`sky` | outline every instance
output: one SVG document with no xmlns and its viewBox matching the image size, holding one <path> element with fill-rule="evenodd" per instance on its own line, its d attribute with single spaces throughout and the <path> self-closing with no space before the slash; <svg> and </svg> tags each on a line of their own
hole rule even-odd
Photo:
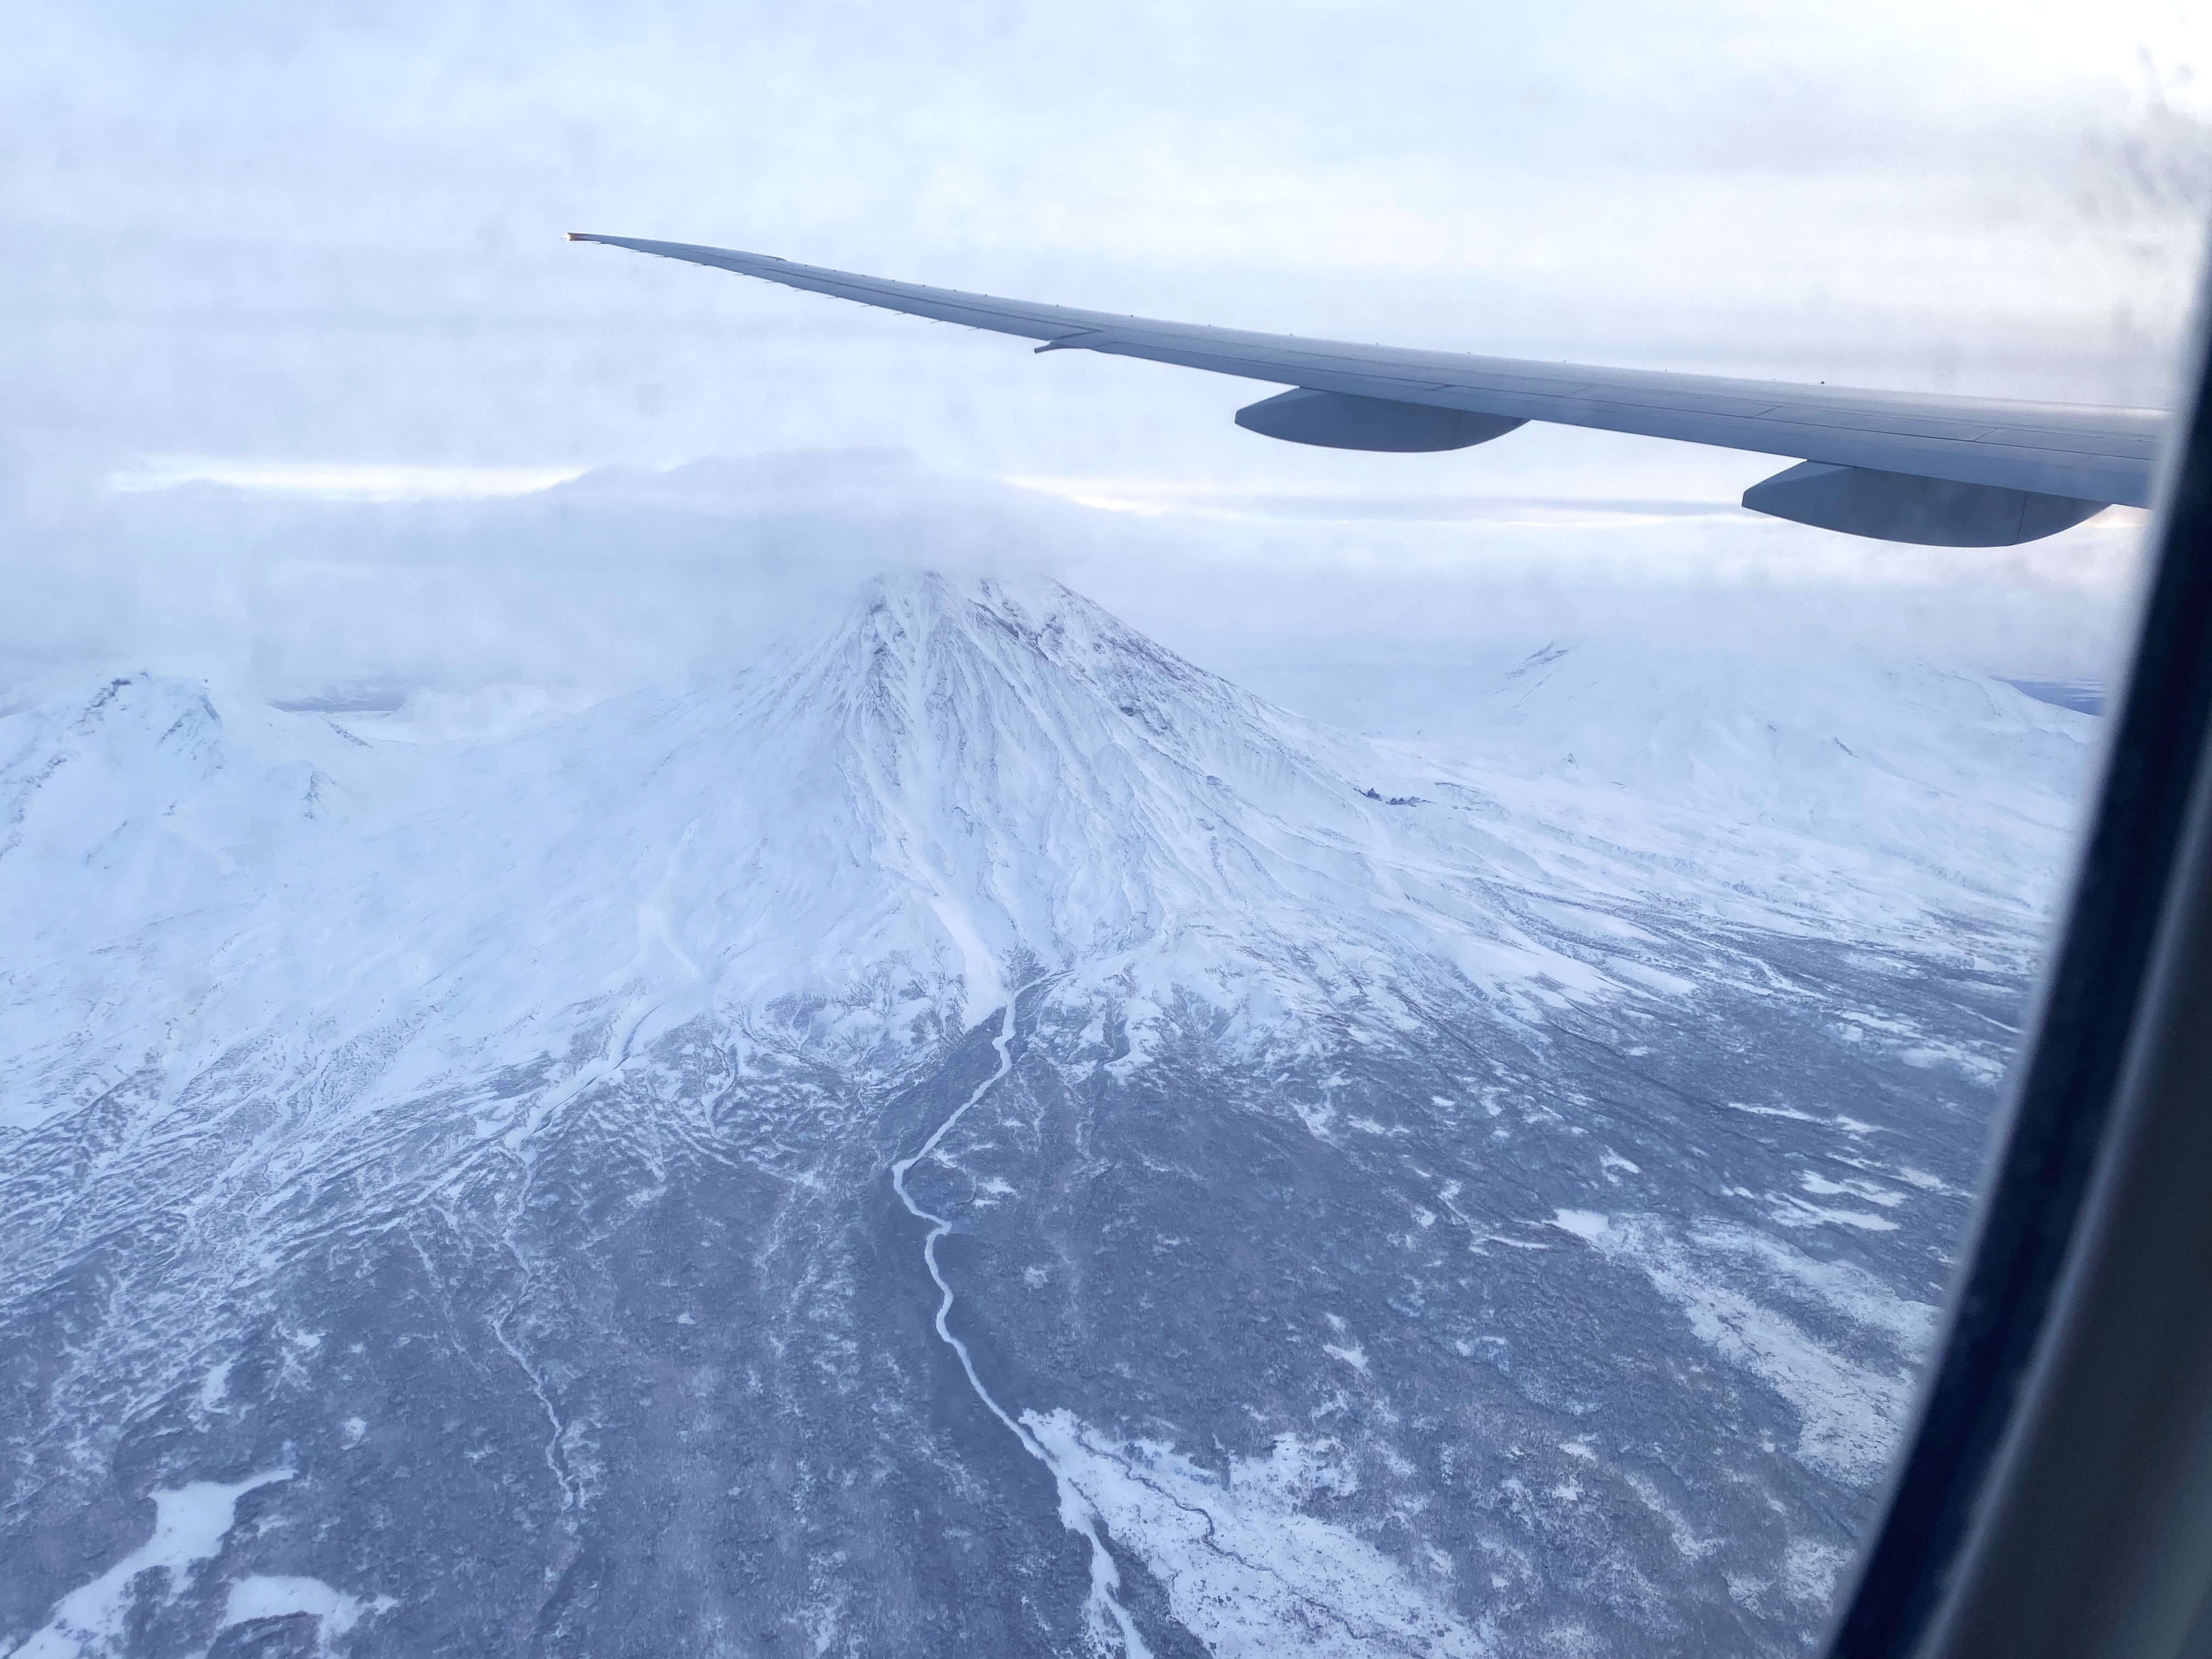
<svg viewBox="0 0 2212 1659">
<path fill-rule="evenodd" d="M 1751 517 L 1731 505 L 1774 462 L 1659 441 L 1535 428 L 1449 456 L 1359 456 L 1269 442 L 1229 420 L 1266 386 L 998 339 L 560 239 L 567 229 L 716 243 L 888 276 L 1181 319 L 1534 357 L 2094 402 L 2159 404 L 2185 355 L 2209 190 L 2199 20 L 2171 4 L 1603 3 L 736 4 L 106 4 L 24 0 L 0 27 L 4 405 L 0 424 L 0 678 L 11 695 L 132 664 L 224 672 L 286 696 L 384 682 L 560 684 L 576 697 L 740 658 L 793 611 L 880 568 L 921 562 L 1043 565 L 1200 659 L 1227 668 L 1321 653 L 1448 658 L 1533 634 L 1628 629 L 1741 643 L 1811 638 L 2031 675 L 2102 672 L 2124 622 L 2140 522 L 2117 514 L 2033 548 L 1967 555 L 1885 547 Z"/>
</svg>

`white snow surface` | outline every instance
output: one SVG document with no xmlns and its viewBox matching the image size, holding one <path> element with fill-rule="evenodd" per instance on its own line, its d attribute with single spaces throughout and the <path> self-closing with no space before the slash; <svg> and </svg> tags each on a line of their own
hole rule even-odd
<svg viewBox="0 0 2212 1659">
<path fill-rule="evenodd" d="M 163 1572 L 161 1592 L 173 1597 L 182 1589 L 184 1574 L 216 1554 L 234 1523 L 237 1501 L 245 1492 L 264 1485 L 294 1478 L 290 1469 L 275 1469 L 233 1483 L 202 1481 L 152 1493 L 157 1511 L 152 1535 L 105 1572 L 64 1597 L 45 1625 L 8 1654 L 5 1659 L 99 1659 L 124 1651 L 126 1618 L 135 1594 L 155 1593 L 138 1581 L 152 1569 Z"/>
<path fill-rule="evenodd" d="M 1579 779 L 1649 801 L 1705 811 L 1718 823 L 1783 831 L 1828 848 L 1853 848 L 1872 866 L 1902 865 L 1931 881 L 2031 906 L 2049 902 L 2056 874 L 2051 854 L 2064 850 L 2081 810 L 2096 719 L 2035 700 L 2002 679 L 1844 648 L 1813 659 L 1579 642 L 1554 643 L 1513 666 L 1482 704 L 1480 750 L 1495 769 Z"/>
<path fill-rule="evenodd" d="M 1739 1229 L 1710 1228 L 1682 1238 L 1660 1217 L 1561 1210 L 1552 1224 L 1645 1275 L 1654 1289 L 1681 1310 L 1696 1337 L 1724 1361 L 1759 1378 L 1790 1405 L 1801 1419 L 1797 1455 L 1803 1462 L 1850 1485 L 1866 1485 L 1886 1470 L 1911 1400 L 1912 1365 L 1933 1333 L 1936 1310 L 1887 1294 L 1866 1275 L 1845 1265 L 1817 1261 Z M 1729 1282 L 1727 1269 L 1747 1261 L 1764 1270 L 1762 1288 L 1778 1303 L 1793 1296 L 1824 1306 L 1887 1340 L 1896 1363 L 1887 1370 L 1856 1362 L 1819 1341 L 1789 1312 Z"/>
<path fill-rule="evenodd" d="M 222 1624 L 224 1628 L 263 1619 L 306 1613 L 316 1619 L 318 1653 L 327 1654 L 336 1651 L 336 1641 L 350 1632 L 366 1611 L 382 1611 L 395 1604 L 386 1597 L 368 1607 L 359 1599 L 313 1577 L 252 1574 L 239 1580 L 230 1586 Z"/>
<path fill-rule="evenodd" d="M 1135 1550 L 1166 1589 L 1174 1617 L 1222 1659 L 1297 1653 L 1332 1659 L 1419 1654 L 1431 1659 L 1468 1659 L 1493 1651 L 1492 1644 L 1407 1577 L 1407 1570 L 1350 1529 L 1310 1512 L 1315 1501 L 1353 1481 L 1329 1443 L 1287 1435 L 1278 1439 L 1268 1456 L 1231 1459 L 1224 1478 L 1201 1468 L 1164 1443 L 1110 1441 L 1065 1411 L 1024 1413 L 1024 1421 L 1062 1480 L 1078 1490 L 1118 1540 Z"/>
<path fill-rule="evenodd" d="M 416 716 L 389 725 L 287 712 L 200 681 L 135 672 L 0 720 L 0 902 L 11 945 L 0 971 L 0 1127 L 26 1125 L 150 1071 L 168 1102 L 217 1066 L 316 1079 L 319 1101 L 366 1109 L 510 1065 L 548 1068 L 541 1111 L 635 1060 L 655 1036 L 699 1015 L 861 1059 L 1001 1006 L 1014 962 L 1061 974 L 1055 996 L 1124 995 L 1140 1065 L 1147 1014 L 1172 995 L 1203 996 L 1255 1038 L 1332 987 L 1386 998 L 1410 961 L 1469 984 L 1510 1018 L 1577 999 L 1681 999 L 1695 984 L 1639 960 L 1637 917 L 1656 905 L 1717 921 L 1948 949 L 1958 918 L 2027 942 L 2057 888 L 2094 724 L 1980 676 L 1897 665 L 1790 683 L 1679 662 L 1667 673 L 1577 651 L 1542 653 L 1498 684 L 1451 746 L 1374 742 L 1285 712 L 1184 662 L 1054 582 L 887 579 L 823 641 L 705 683 L 635 695 L 566 715 L 532 705 L 522 723 Z"/>
</svg>

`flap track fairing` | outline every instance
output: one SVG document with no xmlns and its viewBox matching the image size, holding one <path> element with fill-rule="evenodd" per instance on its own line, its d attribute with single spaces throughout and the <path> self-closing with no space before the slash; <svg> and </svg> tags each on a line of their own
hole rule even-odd
<svg viewBox="0 0 2212 1659">
<path fill-rule="evenodd" d="M 2082 522 L 2104 508 L 2107 502 L 1832 464 L 1805 461 L 1747 489 L 1741 505 L 1755 512 L 1843 533 L 1921 545 L 1961 547 L 2009 546 L 2045 538 Z"/>
<path fill-rule="evenodd" d="M 1466 447 L 1497 438 L 1525 423 L 1519 419 L 1301 387 L 1273 396 L 1237 410 L 1237 424 L 1263 435 L 1298 443 L 1344 449 L 1405 453 L 1443 451 Z"/>
</svg>

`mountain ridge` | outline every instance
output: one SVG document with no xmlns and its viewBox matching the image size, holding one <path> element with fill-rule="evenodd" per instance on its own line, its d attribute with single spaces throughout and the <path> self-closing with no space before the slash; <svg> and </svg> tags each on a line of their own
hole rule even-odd
<svg viewBox="0 0 2212 1659">
<path fill-rule="evenodd" d="M 630 695 L 494 741 L 378 741 L 374 720 L 269 710 L 191 681 L 127 676 L 0 722 L 0 790 L 15 824 L 0 888 L 30 947 L 0 980 L 0 1638 L 41 1653 L 199 1652 L 239 1638 L 230 1607 L 287 1605 L 331 1651 L 1196 1652 L 1795 1651 L 1846 1550 L 1905 1408 L 2033 955 L 2036 913 L 2014 888 L 1596 780 L 1361 739 L 1282 710 L 1193 666 L 1056 585 L 911 577 L 878 586 L 823 636 L 705 685 Z M 232 1493 L 157 1597 L 103 1574 L 189 1492 Z M 1988 822 L 2055 864 L 2058 832 L 1997 799 Z"/>
</svg>

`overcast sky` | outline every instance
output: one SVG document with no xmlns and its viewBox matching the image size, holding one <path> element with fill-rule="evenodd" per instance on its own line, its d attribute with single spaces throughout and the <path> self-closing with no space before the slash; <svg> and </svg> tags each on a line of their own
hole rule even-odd
<svg viewBox="0 0 2212 1659">
<path fill-rule="evenodd" d="M 1434 643 L 1510 613 L 1534 582 L 1565 626 L 1641 588 L 1719 615 L 1748 594 L 1852 592 L 1871 641 L 2027 672 L 2093 666 L 2125 585 L 2133 530 L 2104 521 L 2022 553 L 1910 556 L 1723 510 L 1773 463 L 1664 443 L 1537 428 L 1447 457 L 1349 456 L 1258 440 L 1228 418 L 1266 387 L 1008 342 L 559 239 L 567 228 L 725 244 L 901 277 L 1180 319 L 1507 354 L 2093 401 L 2160 402 L 2175 366 L 2202 239 L 2206 101 L 2192 18 L 2167 4 L 1301 4 L 477 3 L 108 5 L 23 0 L 0 26 L 5 399 L 0 422 L 9 530 L 0 578 L 38 599 L 0 626 L 10 684 L 137 659 L 253 661 L 280 678 L 552 676 L 562 652 L 636 665 L 697 660 L 819 542 L 854 568 L 956 542 L 1062 569 L 1144 625 L 1225 659 L 1285 649 L 1328 625 Z M 652 508 L 548 562 L 514 556 L 543 515 L 484 506 L 426 562 L 404 512 L 342 497 L 512 491 L 594 467 L 857 449 L 896 452 L 896 465 L 823 460 L 726 491 L 728 556 Z M 244 506 L 157 488 L 198 477 L 247 487 Z M 840 506 L 859 477 L 912 510 Z"/>
</svg>

